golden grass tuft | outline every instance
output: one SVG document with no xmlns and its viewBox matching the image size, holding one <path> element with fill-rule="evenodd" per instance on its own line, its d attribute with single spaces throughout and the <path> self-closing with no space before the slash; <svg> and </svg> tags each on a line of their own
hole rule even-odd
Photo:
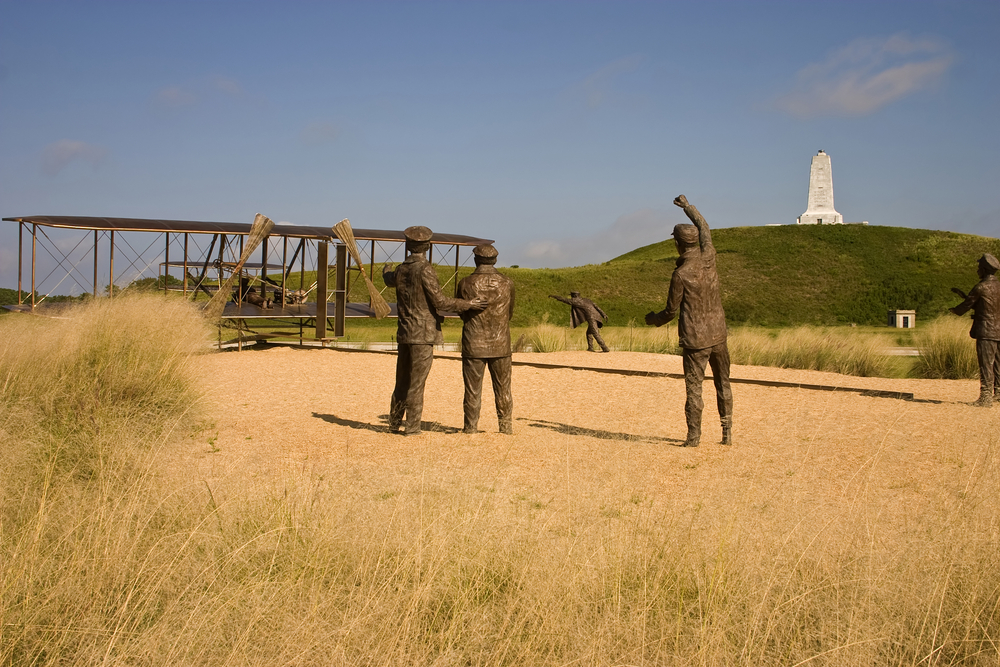
<svg viewBox="0 0 1000 667">
<path fill-rule="evenodd" d="M 605 341 L 611 349 L 619 351 L 655 353 L 660 354 L 680 354 L 676 326 L 651 327 L 631 321 L 628 327 L 607 327 L 603 330 L 602 334 Z"/>
<path fill-rule="evenodd" d="M 917 377 L 949 379 L 978 379 L 979 373 L 975 342 L 969 335 L 971 324 L 968 318 L 962 317 L 946 316 L 933 321 L 921 328 L 915 339 L 920 355 L 914 368 L 914 373 Z"/>
<path fill-rule="evenodd" d="M 732 362 L 737 364 L 824 371 L 864 377 L 884 377 L 889 375 L 892 369 L 892 361 L 886 354 L 885 338 L 879 335 L 854 332 L 849 329 L 836 329 L 802 326 L 775 332 L 752 328 L 742 328 L 731 331 L 728 342 Z"/>
<path fill-rule="evenodd" d="M 543 353 L 548 352 L 564 351 L 568 349 L 583 349 L 579 344 L 572 344 L 569 339 L 569 334 L 572 330 L 545 322 L 543 322 L 532 327 L 527 330 L 527 338 L 533 352 Z"/>
</svg>

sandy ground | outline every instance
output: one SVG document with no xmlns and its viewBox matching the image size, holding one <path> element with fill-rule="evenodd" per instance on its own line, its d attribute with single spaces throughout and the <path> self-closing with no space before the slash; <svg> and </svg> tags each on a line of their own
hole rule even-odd
<svg viewBox="0 0 1000 667">
<path fill-rule="evenodd" d="M 264 349 L 210 354 L 198 359 L 207 392 L 205 429 L 189 439 L 175 461 L 185 477 L 223 495 L 236 489 L 301 481 L 338 480 L 361 496 L 391 495 L 409 488 L 478 489 L 509 496 L 512 502 L 611 513 L 633 504 L 696 513 L 705 505 L 789 506 L 820 516 L 832 508 L 869 504 L 874 513 L 901 520 L 954 505 L 973 485 L 995 482 L 1000 406 L 988 410 L 968 405 L 978 394 L 978 382 L 860 378 L 819 372 L 733 366 L 732 378 L 762 379 L 914 393 L 915 401 L 863 396 L 858 393 L 758 386 L 734 382 L 734 446 L 722 446 L 713 385 L 706 380 L 703 439 L 700 448 L 679 448 L 685 435 L 683 380 L 516 366 L 513 371 L 514 436 L 499 435 L 489 381 L 485 382 L 481 434 L 462 434 L 462 366 L 456 353 L 444 353 L 435 360 L 426 389 L 422 436 L 406 437 L 388 432 L 386 417 L 394 376 L 395 354 L 270 346 Z M 640 353 L 562 353 L 513 355 L 515 361 L 680 373 L 681 357 Z"/>
</svg>

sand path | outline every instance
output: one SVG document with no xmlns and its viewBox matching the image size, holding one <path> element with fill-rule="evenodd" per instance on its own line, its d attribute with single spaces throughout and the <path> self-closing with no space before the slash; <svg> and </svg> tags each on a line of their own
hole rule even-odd
<svg viewBox="0 0 1000 667">
<path fill-rule="evenodd" d="M 853 393 L 734 384 L 734 446 L 721 446 L 713 385 L 706 381 L 703 442 L 697 450 L 678 447 L 685 435 L 683 380 L 516 366 L 513 372 L 514 436 L 499 435 L 489 382 L 485 383 L 480 435 L 462 434 L 462 367 L 455 353 L 436 358 L 426 388 L 423 435 L 411 438 L 389 433 L 385 421 L 394 375 L 395 355 L 322 349 L 275 348 L 208 354 L 197 362 L 206 384 L 207 427 L 190 439 L 175 461 L 185 477 L 222 495 L 239 488 L 334 480 L 361 497 L 388 497 L 412 489 L 496 493 L 535 507 L 561 507 L 611 516 L 637 505 L 695 516 L 705 507 L 742 503 L 767 515 L 769 507 L 794 505 L 799 515 L 857 509 L 860 504 L 902 526 L 912 517 L 949 508 L 991 468 L 1000 432 L 1000 406 L 987 411 L 967 404 L 977 396 L 977 381 L 859 378 L 819 372 L 733 366 L 732 377 L 911 392 L 917 401 L 871 397 Z M 515 355 L 515 361 L 680 373 L 680 357 L 654 354 L 565 352 Z"/>
</svg>

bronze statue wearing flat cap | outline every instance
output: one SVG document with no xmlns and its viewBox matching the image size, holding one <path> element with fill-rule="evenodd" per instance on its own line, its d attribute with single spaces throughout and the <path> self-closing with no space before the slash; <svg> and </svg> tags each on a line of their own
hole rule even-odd
<svg viewBox="0 0 1000 667">
<path fill-rule="evenodd" d="M 429 228 L 422 226 L 413 226 L 405 229 L 407 258 L 392 271 L 387 264 L 383 266 L 383 277 L 386 285 L 395 287 L 398 317 L 396 380 L 390 403 L 389 426 L 394 431 L 403 426 L 405 436 L 420 434 L 424 389 L 433 359 L 433 345 L 443 343 L 441 328 L 443 317 L 440 313 L 446 311 L 462 313 L 469 310 L 481 310 L 487 306 L 487 300 L 480 298 L 468 300 L 449 298 L 442 292 L 437 275 L 425 256 L 433 234 Z"/>
<path fill-rule="evenodd" d="M 600 331 L 607 319 L 606 313 L 595 303 L 590 299 L 581 297 L 579 291 L 570 291 L 570 299 L 557 295 L 548 296 L 571 306 L 571 326 L 575 328 L 586 321 L 587 325 L 586 337 L 589 351 L 595 353 L 594 344 L 596 342 L 604 353 L 611 352 L 601 336 Z"/>
<path fill-rule="evenodd" d="M 645 318 L 647 324 L 662 326 L 678 316 L 679 343 L 682 349 L 686 391 L 685 411 L 687 426 L 686 447 L 698 446 L 701 435 L 701 420 L 703 409 L 702 391 L 706 362 L 711 365 L 722 429 L 722 444 L 732 444 L 732 396 L 730 384 L 730 360 L 727 343 L 727 330 L 716 263 L 716 251 L 712 242 L 709 226 L 696 207 L 689 203 L 683 194 L 674 199 L 674 204 L 682 208 L 693 224 L 681 224 L 674 227 L 673 235 L 679 255 L 670 283 L 666 307 L 663 311 L 648 313 Z"/>
<path fill-rule="evenodd" d="M 462 279 L 458 286 L 459 297 L 465 299 L 485 298 L 490 304 L 482 311 L 467 310 L 463 313 L 462 356 L 464 391 L 464 433 L 477 433 L 481 408 L 482 386 L 485 370 L 489 369 L 494 395 L 500 433 L 512 435 L 513 405 L 511 386 L 511 344 L 509 324 L 514 312 L 515 290 L 513 281 L 495 268 L 498 251 L 490 244 L 475 246 L 473 251 L 476 267 L 472 274 Z"/>
<path fill-rule="evenodd" d="M 407 228 L 403 231 L 404 237 L 408 242 L 421 243 L 429 243 L 434 233 L 427 226 L 412 226 Z"/>
<path fill-rule="evenodd" d="M 956 287 L 951 290 L 963 298 L 963 302 L 950 310 L 957 315 L 963 315 L 971 309 L 973 322 L 969 335 L 976 340 L 977 357 L 980 376 L 980 397 L 972 404 L 981 407 L 989 407 L 1000 402 L 1000 283 L 996 276 L 1000 263 L 994 255 L 986 252 L 977 262 L 977 274 L 981 281 L 967 294 Z"/>
</svg>

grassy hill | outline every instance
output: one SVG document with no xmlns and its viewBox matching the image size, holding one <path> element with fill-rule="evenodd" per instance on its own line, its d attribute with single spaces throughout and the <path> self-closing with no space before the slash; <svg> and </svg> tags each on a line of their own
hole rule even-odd
<svg viewBox="0 0 1000 667">
<path fill-rule="evenodd" d="M 1000 239 L 945 232 L 881 226 L 791 226 L 722 228 L 713 231 L 727 320 L 732 324 L 775 326 L 851 323 L 882 325 L 889 309 L 915 309 L 919 323 L 944 314 L 958 299 L 949 291 L 952 286 L 968 291 L 977 281 L 974 264 L 984 251 L 1000 256 Z M 677 254 L 671 239 L 631 251 L 606 263 L 558 269 L 501 268 L 515 281 L 517 292 L 514 326 L 530 326 L 546 320 L 558 324 L 569 323 L 569 307 L 547 297 L 550 293 L 566 295 L 574 289 L 598 303 L 608 313 L 610 326 L 625 326 L 632 320 L 641 325 L 646 312 L 663 309 Z M 367 301 L 367 292 L 355 273 L 350 294 L 351 301 Z M 450 267 L 438 267 L 447 294 L 453 294 Z M 365 326 L 395 328 L 395 321 L 367 320 Z M 14 290 L 0 290 L 4 303 L 17 302 Z M 290 274 L 290 288 L 298 288 L 298 271 Z M 315 281 L 315 272 L 306 272 L 305 285 Z M 384 293 L 388 301 L 395 301 L 394 289 Z M 472 271 L 468 266 L 460 270 L 460 278 Z M 378 269 L 374 281 L 383 288 Z"/>
<path fill-rule="evenodd" d="M 889 309 L 915 309 L 920 322 L 941 315 L 958 300 L 949 290 L 953 285 L 966 291 L 976 283 L 975 262 L 983 252 L 1000 253 L 1000 239 L 945 232 L 880 226 L 790 226 L 725 228 L 712 231 L 727 318 L 731 323 L 773 326 L 850 323 L 882 325 Z M 567 318 L 566 307 L 544 296 L 576 289 L 602 306 L 609 314 L 611 325 L 625 325 L 633 318 L 639 323 L 646 312 L 663 308 L 677 254 L 672 239 L 634 250 L 603 264 L 553 270 L 503 269 L 516 280 L 519 303 L 515 324 L 525 325 L 540 321 L 546 311 L 555 323 Z"/>
<path fill-rule="evenodd" d="M 925 322 L 945 313 L 958 299 L 949 291 L 952 286 L 968 291 L 977 281 L 975 262 L 985 251 L 1000 256 L 1000 239 L 929 230 L 863 225 L 813 226 L 791 226 L 722 228 L 713 231 L 727 320 L 733 324 L 780 326 L 807 324 L 833 325 L 849 323 L 883 325 L 889 309 L 916 309 L 918 320 Z M 598 303 L 609 314 L 609 326 L 625 326 L 632 320 L 641 325 L 646 312 L 663 309 L 677 254 L 672 239 L 637 249 L 601 264 L 555 269 L 501 268 L 502 272 L 514 279 L 517 292 L 514 326 L 530 326 L 546 320 L 558 324 L 569 323 L 569 307 L 547 297 L 551 294 L 567 295 L 574 289 Z M 357 280 L 351 299 L 366 299 L 363 287 Z M 450 278 L 450 268 L 439 268 L 442 284 Z M 390 288 L 385 294 L 390 302 L 396 297 Z M 460 278 L 472 270 L 462 268 Z M 450 296 L 453 288 L 447 284 L 445 290 Z"/>
</svg>

